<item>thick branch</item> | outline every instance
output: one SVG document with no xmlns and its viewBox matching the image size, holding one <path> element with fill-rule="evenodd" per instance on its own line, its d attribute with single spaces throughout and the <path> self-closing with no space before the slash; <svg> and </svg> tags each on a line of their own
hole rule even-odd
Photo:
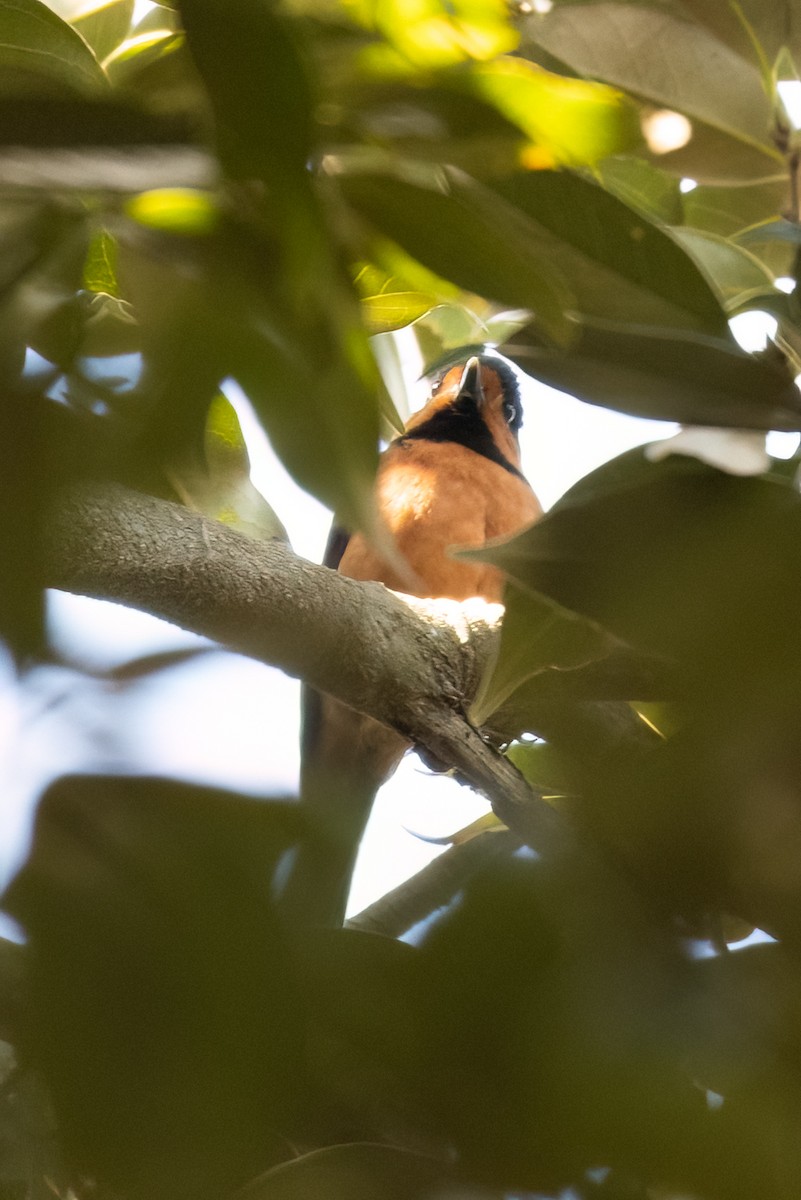
<svg viewBox="0 0 801 1200">
<path fill-rule="evenodd" d="M 551 807 L 534 797 L 514 767 L 483 740 L 463 715 L 497 635 L 502 608 L 480 602 L 423 601 L 398 595 L 377 584 L 357 582 L 297 557 L 280 542 L 258 542 L 180 506 L 114 486 L 78 488 L 64 497 L 48 528 L 45 555 L 48 585 L 68 591 L 118 602 L 158 615 L 184 628 L 219 641 L 234 650 L 276 666 L 401 731 L 490 798 L 502 819 L 539 850 L 565 849 L 568 836 Z"/>
</svg>

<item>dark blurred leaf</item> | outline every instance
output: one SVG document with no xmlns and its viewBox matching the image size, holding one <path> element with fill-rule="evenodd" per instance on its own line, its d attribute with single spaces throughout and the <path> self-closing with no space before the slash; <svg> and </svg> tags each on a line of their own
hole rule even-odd
<svg viewBox="0 0 801 1200">
<path fill-rule="evenodd" d="M 294 974 L 271 908 L 272 873 L 294 837 L 293 809 L 165 780 L 95 777 L 62 778 L 46 795 L 39 810 L 31 858 L 6 895 L 7 906 L 24 925 L 29 939 L 29 1002 L 20 1020 L 20 1043 L 26 1055 L 40 1066 L 50 1086 L 63 1141 L 73 1167 L 132 1197 L 217 1197 L 288 1155 L 282 1136 L 294 1122 L 304 1077 L 301 1063 L 302 1011 Z"/>
<path fill-rule="evenodd" d="M 705 1085 L 724 1096 L 753 1095 L 766 1087 L 798 1089 L 801 1085 L 799 1032 L 801 1024 L 801 976 L 797 960 L 778 944 L 752 946 L 735 953 L 703 960 L 696 965 L 695 972 L 709 996 L 709 1022 L 704 1038 L 697 1047 L 693 1069 L 698 1071 Z"/>
<path fill-rule="evenodd" d="M 0 938 L 0 1038 L 4 1042 L 10 1041 L 13 1027 L 17 1020 L 24 1001 L 25 953 L 23 946 L 4 938 Z"/>
<path fill-rule="evenodd" d="M 134 233 L 122 251 L 120 273 L 124 293 L 131 297 L 143 322 L 146 371 L 141 390 L 152 408 L 151 453 L 174 466 L 189 450 L 196 455 L 203 441 L 207 409 L 222 380 L 233 375 L 247 393 L 284 463 L 300 484 L 337 510 L 350 526 L 373 528 L 372 483 L 377 458 L 379 377 L 362 328 L 346 329 L 358 316 L 357 304 L 344 278 L 326 279 L 324 272 L 331 265 L 322 246 L 322 273 L 314 307 L 301 312 L 288 305 L 276 282 L 284 277 L 276 243 L 239 224 L 225 223 L 217 232 L 200 237 Z M 337 290 L 338 308 L 321 309 L 329 288 Z M 174 264 L 188 264 L 176 272 Z"/>
<path fill-rule="evenodd" d="M 470 81 L 474 76 L 446 75 L 431 85 L 410 87 L 395 80 L 362 80 L 355 65 L 344 84 L 342 109 L 339 127 L 329 132 L 329 137 L 385 146 L 394 152 L 425 161 L 446 162 L 481 178 L 515 169 L 526 141 L 523 131 L 493 105 L 471 90 Z"/>
<path fill-rule="evenodd" d="M 69 1187 L 69 1177 L 61 1157 L 53 1115 L 46 1089 L 41 1079 L 33 1072 L 18 1065 L 11 1046 L 0 1042 L 0 1194 L 12 1200 L 22 1196 L 27 1200 L 52 1200 L 55 1191 L 65 1195 Z"/>
<path fill-rule="evenodd" d="M 531 220 L 533 239 L 558 267 L 575 294 L 577 311 L 606 320 L 681 327 L 721 336 L 727 335 L 726 315 L 703 273 L 681 247 L 662 229 L 601 188 L 576 174 L 543 171 L 518 174 L 493 184 L 493 188 Z"/>
<path fill-rule="evenodd" d="M 384 388 L 358 318 L 355 300 L 343 280 L 331 282 L 330 301 L 340 307 L 329 311 L 335 323 L 333 330 L 323 310 L 307 312 L 307 321 L 291 324 L 274 308 L 267 314 L 273 328 L 250 329 L 243 327 L 233 332 L 232 372 L 254 405 L 278 455 L 297 482 L 334 510 L 345 525 L 379 536 L 373 504 L 373 487 L 379 427 L 379 405 Z"/>
<path fill-rule="evenodd" d="M 514 210 L 491 204 L 491 195 L 452 177 L 441 191 L 417 186 L 406 181 L 378 175 L 351 175 L 339 180 L 347 200 L 380 231 L 433 271 L 466 290 L 510 306 L 534 309 L 546 331 L 558 341 L 565 340 L 568 326 L 564 313 L 573 301 L 560 275 L 554 271 L 532 232 L 514 219 Z"/>
<path fill-rule="evenodd" d="M 683 1066 L 684 1041 L 693 1035 L 694 1015 L 686 1008 L 691 980 L 681 956 L 645 917 L 639 901 L 622 885 L 618 893 L 609 878 L 564 861 L 555 870 L 542 863 L 514 861 L 492 867 L 470 885 L 461 903 L 430 933 L 422 948 L 423 987 L 430 1006 L 426 1024 L 433 1067 L 427 1102 L 436 1120 L 450 1130 L 462 1161 L 476 1179 L 506 1189 L 550 1194 L 580 1183 L 589 1169 L 601 1163 L 664 1186 L 667 1193 L 747 1197 L 755 1179 L 744 1148 L 737 1152 L 736 1186 L 714 1191 L 719 1177 L 711 1164 L 730 1148 L 717 1144 L 705 1101 Z"/>
<path fill-rule="evenodd" d="M 642 465 L 628 482 L 594 491 L 587 485 L 514 540 L 493 549 L 470 552 L 472 556 L 496 563 L 523 587 L 546 593 L 563 605 L 591 617 L 627 641 L 660 655 L 677 656 L 696 683 L 722 698 L 771 680 L 775 689 L 782 679 L 792 688 L 790 641 L 801 596 L 801 498 L 783 483 L 765 479 L 732 477 L 687 458 L 676 457 L 659 464 Z"/>
<path fill-rule="evenodd" d="M 223 11 L 214 0 L 181 0 L 180 9 L 190 51 L 205 84 L 221 128 L 221 150 L 233 175 L 262 179 L 274 185 L 276 173 L 286 178 L 304 174 L 313 149 L 311 89 L 307 70 L 290 27 L 275 6 L 254 0 L 228 0 Z"/>
<path fill-rule="evenodd" d="M 434 1158 L 397 1147 L 362 1142 L 323 1149 L 307 1154 L 274 1168 L 240 1192 L 243 1200 L 332 1200 L 333 1196 L 352 1200 L 431 1200 L 442 1192 L 444 1196 L 455 1195 L 451 1172 L 445 1163 Z"/>
<path fill-rule="evenodd" d="M 313 95 L 303 48 L 296 39 L 296 29 L 272 7 L 250 0 L 237 0 L 224 11 L 225 38 L 220 40 L 220 8 L 209 0 L 186 0 L 181 9 L 190 49 L 207 88 L 217 120 L 221 155 L 232 176 L 263 180 L 269 185 L 258 204 L 270 227 L 269 239 L 263 239 L 256 222 L 251 232 L 252 250 L 269 247 L 264 276 L 257 280 L 251 263 L 248 272 L 259 318 L 246 321 L 241 331 L 231 328 L 233 359 L 230 371 L 244 387 L 270 433 L 279 454 L 300 483 L 337 508 L 344 523 L 381 535 L 372 506 L 371 486 L 376 458 L 380 381 L 359 316 L 356 299 L 328 233 L 326 212 L 313 188 L 308 166 L 314 150 Z M 234 248 L 238 257 L 246 247 L 247 236 Z"/>
<path fill-rule="evenodd" d="M 470 711 L 476 724 L 487 724 L 509 736 L 527 729 L 538 730 L 538 720 L 554 702 L 648 700 L 673 696 L 676 684 L 669 664 L 637 653 L 590 620 L 559 606 L 547 597 L 507 584 L 504 600 L 506 609 L 497 655 L 489 666 Z"/>
<path fill-rule="evenodd" d="M 515 333 L 509 343 L 500 347 L 502 353 L 536 378 L 588 402 L 646 417 L 699 425 L 757 429 L 801 430 L 801 396 L 788 366 L 742 350 L 732 339 L 714 338 L 688 331 L 629 327 L 596 320 L 583 320 L 569 353 L 545 345 L 532 326 Z"/>
<path fill-rule="evenodd" d="M 94 96 L 0 95 L 0 144 L 13 147 L 23 146 L 44 147 L 170 145 L 187 141 L 193 136 L 192 127 L 178 115 L 148 113 L 142 106 L 127 99 Z"/>
<path fill-rule="evenodd" d="M 135 0 L 102 0 L 97 5 L 80 12 L 72 22 L 73 27 L 82 35 L 98 59 L 102 61 L 123 41 L 129 29 L 134 12 Z"/>
<path fill-rule="evenodd" d="M 130 301 L 141 330 L 142 370 L 131 413 L 134 423 L 131 452 L 145 476 L 157 472 L 164 476 L 189 454 L 201 453 L 209 405 L 230 368 L 226 353 L 224 322 L 213 322 L 208 305 L 208 291 L 197 278 L 212 241 L 205 238 L 173 237 L 135 237 L 120 242 L 119 277 L 122 294 Z M 154 252 L 157 246 L 162 251 L 158 258 Z"/>
<path fill-rule="evenodd" d="M 77 358 L 104 358 L 136 353 L 141 349 L 142 339 L 140 328 L 129 304 L 111 295 L 80 291 L 51 312 L 31 334 L 30 345 L 43 357 L 67 371 L 72 369 Z"/>
<path fill-rule="evenodd" d="M 319 1140 L 379 1140 L 392 1130 L 397 1141 L 414 1146 L 421 1125 L 420 1096 L 429 1069 L 422 1048 L 424 1006 L 419 984 L 417 950 L 390 938 L 351 930 L 320 930 L 305 934 L 295 945 L 295 957 L 306 1002 L 309 1025 L 309 1071 L 323 1099 Z M 437 1139 L 436 1130 L 428 1129 L 425 1143 L 432 1152 L 441 1153 L 446 1149 Z"/>
<path fill-rule="evenodd" d="M 37 382 L 23 381 L 25 346 L 39 324 L 78 287 L 86 243 L 82 215 L 61 212 L 46 205 L 6 204 L 0 213 L 0 560 L 5 564 L 3 584 L 0 588 L 0 634 L 20 660 L 42 651 L 43 639 L 43 602 L 39 539 L 40 525 L 52 482 L 43 463 L 44 437 L 39 418 Z"/>
<path fill-rule="evenodd" d="M 497 654 L 484 676 L 471 709 L 471 718 L 481 725 L 520 685 L 533 676 L 545 672 L 564 672 L 577 669 L 605 658 L 621 644 L 595 624 L 568 611 L 544 597 L 509 586 L 504 595 L 505 615 Z"/>
<path fill-rule="evenodd" d="M 94 55 L 82 37 L 40 0 L 3 0 L 0 4 L 0 69 L 3 81 L 0 89 L 5 93 L 25 89 L 61 92 L 65 88 L 85 93 L 97 92 L 106 86 L 106 79 Z"/>
</svg>

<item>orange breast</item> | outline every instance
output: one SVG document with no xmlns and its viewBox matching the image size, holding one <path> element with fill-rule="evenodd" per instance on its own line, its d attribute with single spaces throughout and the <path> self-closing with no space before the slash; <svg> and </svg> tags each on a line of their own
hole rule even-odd
<svg viewBox="0 0 801 1200">
<path fill-rule="evenodd" d="M 340 564 L 339 571 L 355 579 L 376 580 L 395 590 L 410 592 L 421 597 L 444 597 L 461 600 L 477 595 L 494 602 L 501 598 L 503 579 L 499 571 L 488 565 L 458 560 L 448 554 L 452 548 L 479 547 L 494 538 L 513 534 L 541 515 L 541 507 L 527 482 L 496 463 L 456 443 L 436 443 L 419 440 L 399 443 L 390 447 L 382 457 L 376 483 L 377 504 L 385 522 L 416 579 L 414 588 L 372 550 L 361 534 L 353 535 Z"/>
</svg>

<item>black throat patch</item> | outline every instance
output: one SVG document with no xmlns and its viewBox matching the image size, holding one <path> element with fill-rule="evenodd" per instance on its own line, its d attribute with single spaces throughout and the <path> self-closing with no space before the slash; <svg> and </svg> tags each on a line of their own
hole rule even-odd
<svg viewBox="0 0 801 1200">
<path fill-rule="evenodd" d="M 461 445 L 496 463 L 515 476 L 525 479 L 521 472 L 504 456 L 495 443 L 487 426 L 479 413 L 475 399 L 462 393 L 452 404 L 439 410 L 425 422 L 399 437 L 396 441 L 401 444 L 412 440 L 425 440 L 435 442 L 448 442 Z"/>
</svg>

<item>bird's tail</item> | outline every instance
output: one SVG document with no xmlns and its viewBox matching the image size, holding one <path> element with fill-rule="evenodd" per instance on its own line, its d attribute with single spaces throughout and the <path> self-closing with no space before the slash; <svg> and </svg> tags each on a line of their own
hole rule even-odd
<svg viewBox="0 0 801 1200">
<path fill-rule="evenodd" d="M 395 732 L 324 695 L 304 689 L 300 802 L 305 819 L 305 832 L 278 903 L 289 921 L 307 926 L 340 926 L 343 922 L 357 851 L 377 792 L 408 747 L 408 742 Z"/>
</svg>

